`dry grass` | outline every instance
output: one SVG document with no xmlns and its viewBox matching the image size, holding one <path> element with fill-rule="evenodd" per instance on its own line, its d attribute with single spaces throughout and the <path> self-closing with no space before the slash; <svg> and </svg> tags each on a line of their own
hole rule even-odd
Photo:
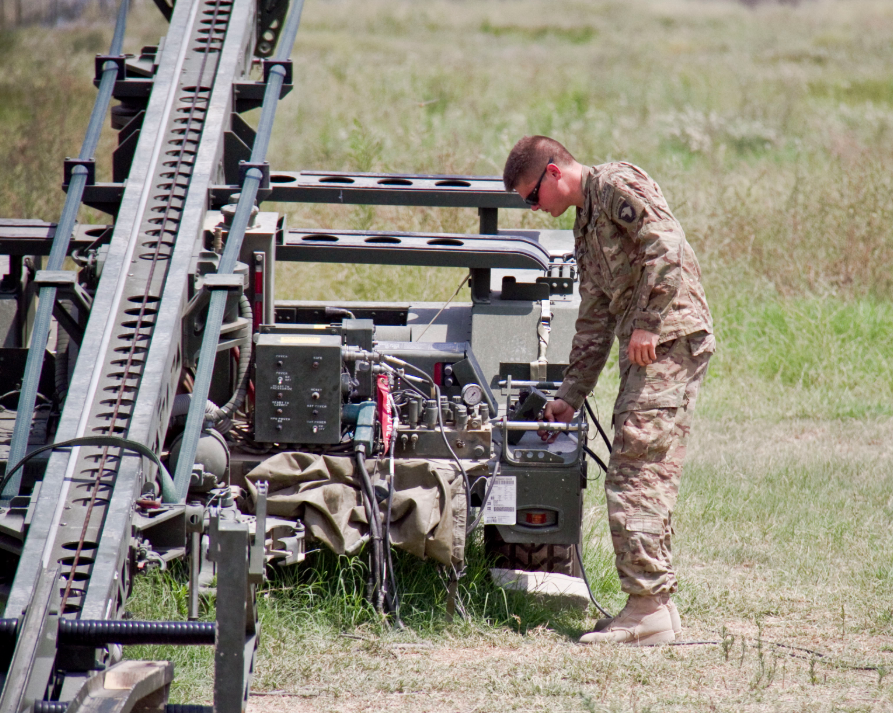
<svg viewBox="0 0 893 713">
<path fill-rule="evenodd" d="M 681 609 L 689 638 L 727 641 L 731 644 L 653 649 L 588 649 L 572 643 L 593 619 L 550 613 L 517 598 L 494 607 L 491 590 L 477 580 L 466 590 L 471 620 L 448 625 L 424 564 L 405 582 L 416 608 L 407 631 L 396 634 L 373 624 L 367 610 L 307 584 L 261 599 L 265 624 L 254 689 L 281 694 L 252 698 L 252 711 L 306 710 L 873 711 L 893 710 L 893 690 L 886 672 L 893 650 L 893 315 L 891 311 L 893 128 L 893 4 L 880 0 L 742 4 L 710 0 L 419 2 L 318 0 L 308 3 L 295 51 L 296 89 L 281 107 L 271 151 L 274 168 L 498 174 L 510 145 L 524 133 L 549 133 L 564 141 L 583 161 L 630 160 L 644 166 L 661 184 L 701 258 L 721 346 L 704 389 L 676 520 Z M 77 153 L 91 98 L 92 53 L 107 51 L 109 28 L 83 25 L 52 33 L 40 28 L 0 38 L 0 201 L 4 215 L 56 219 L 63 200 L 57 186 L 63 156 Z M 280 266 L 280 298 L 446 299 L 463 276 L 454 272 L 334 266 Z M 476 230 L 475 211 L 306 206 L 280 206 L 291 226 L 465 232 Z M 604 602 L 614 610 L 623 602 L 611 570 L 601 488 L 588 490 L 588 564 Z M 210 651 L 132 653 L 177 660 L 176 700 L 210 699 Z M 131 607 L 139 616 L 178 617 L 184 605 L 178 584 L 140 581 Z M 153 42 L 165 31 L 147 2 L 135 12 L 128 49 Z M 500 216 L 504 227 L 556 227 L 549 217 L 524 211 Z M 597 388 L 600 412 L 609 411 L 617 379 L 611 371 Z M 801 658 L 766 642 L 779 642 L 828 654 Z M 834 663 L 880 666 L 865 672 Z"/>
<path fill-rule="evenodd" d="M 265 638 L 250 711 L 358 711 L 370 709 L 442 711 L 562 710 L 600 711 L 893 711 L 893 686 L 886 675 L 893 665 L 891 562 L 893 539 L 886 524 L 893 510 L 893 425 L 887 422 L 829 424 L 801 421 L 771 428 L 754 424 L 743 434 L 734 423 L 702 423 L 693 445 L 679 509 L 677 559 L 683 584 L 679 599 L 687 641 L 715 643 L 644 649 L 577 646 L 573 639 L 589 622 L 559 630 L 544 624 L 521 635 L 507 628 L 453 625 L 434 638 L 412 632 L 380 634 L 360 627 L 343 636 L 337 631 L 300 627 Z M 592 505 L 598 513 L 601 494 L 594 488 Z"/>
</svg>

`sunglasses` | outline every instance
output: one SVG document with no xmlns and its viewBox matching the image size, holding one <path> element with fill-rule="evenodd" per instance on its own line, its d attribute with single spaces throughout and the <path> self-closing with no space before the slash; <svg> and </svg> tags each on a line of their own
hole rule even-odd
<svg viewBox="0 0 893 713">
<path fill-rule="evenodd" d="M 523 201 L 530 206 L 538 205 L 539 200 L 538 196 L 541 184 L 546 174 L 548 167 L 554 159 L 551 156 L 548 162 L 534 188 Z"/>
</svg>

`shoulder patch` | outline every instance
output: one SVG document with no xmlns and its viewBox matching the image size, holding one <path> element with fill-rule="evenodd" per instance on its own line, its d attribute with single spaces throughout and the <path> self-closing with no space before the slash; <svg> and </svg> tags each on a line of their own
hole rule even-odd
<svg viewBox="0 0 893 713">
<path fill-rule="evenodd" d="M 611 218 L 619 225 L 625 228 L 630 229 L 634 228 L 640 221 L 645 213 L 646 205 L 644 200 L 633 192 L 625 190 L 619 190 L 615 187 L 611 210 Z"/>
<path fill-rule="evenodd" d="M 636 220 L 637 214 L 634 208 L 624 199 L 619 206 L 618 218 L 623 222 L 632 224 Z"/>
</svg>

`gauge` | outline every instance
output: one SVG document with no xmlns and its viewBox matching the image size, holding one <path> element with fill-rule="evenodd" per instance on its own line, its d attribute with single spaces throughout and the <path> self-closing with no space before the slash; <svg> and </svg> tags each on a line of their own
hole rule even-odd
<svg viewBox="0 0 893 713">
<path fill-rule="evenodd" d="M 461 393 L 461 397 L 464 403 L 468 406 L 474 406 L 479 404 L 483 399 L 483 389 L 477 384 L 471 383 L 463 386 Z"/>
</svg>

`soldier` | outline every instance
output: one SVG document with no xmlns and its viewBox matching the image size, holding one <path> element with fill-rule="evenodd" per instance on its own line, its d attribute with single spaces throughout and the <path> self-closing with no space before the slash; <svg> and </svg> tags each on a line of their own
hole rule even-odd
<svg viewBox="0 0 893 713">
<path fill-rule="evenodd" d="M 715 347 L 712 320 L 701 283 L 700 267 L 678 221 L 672 214 L 657 184 L 642 170 L 628 163 L 614 162 L 590 167 L 579 164 L 561 143 L 544 136 L 523 137 L 510 152 L 502 175 L 506 189 L 517 191 L 534 210 L 546 210 L 555 218 L 574 205 L 577 210 L 574 231 L 581 303 L 571 352 L 562 385 L 544 411 L 546 421 L 570 421 L 595 385 L 609 355 L 615 336 L 619 339 L 620 390 L 614 408 L 614 439 L 605 485 L 610 529 L 621 586 L 629 598 L 618 616 L 598 621 L 594 631 L 583 636 L 580 643 L 612 642 L 640 645 L 670 642 L 682 631 L 678 612 L 670 597 L 678 587 L 671 560 L 672 517 L 698 390 Z"/>
</svg>

